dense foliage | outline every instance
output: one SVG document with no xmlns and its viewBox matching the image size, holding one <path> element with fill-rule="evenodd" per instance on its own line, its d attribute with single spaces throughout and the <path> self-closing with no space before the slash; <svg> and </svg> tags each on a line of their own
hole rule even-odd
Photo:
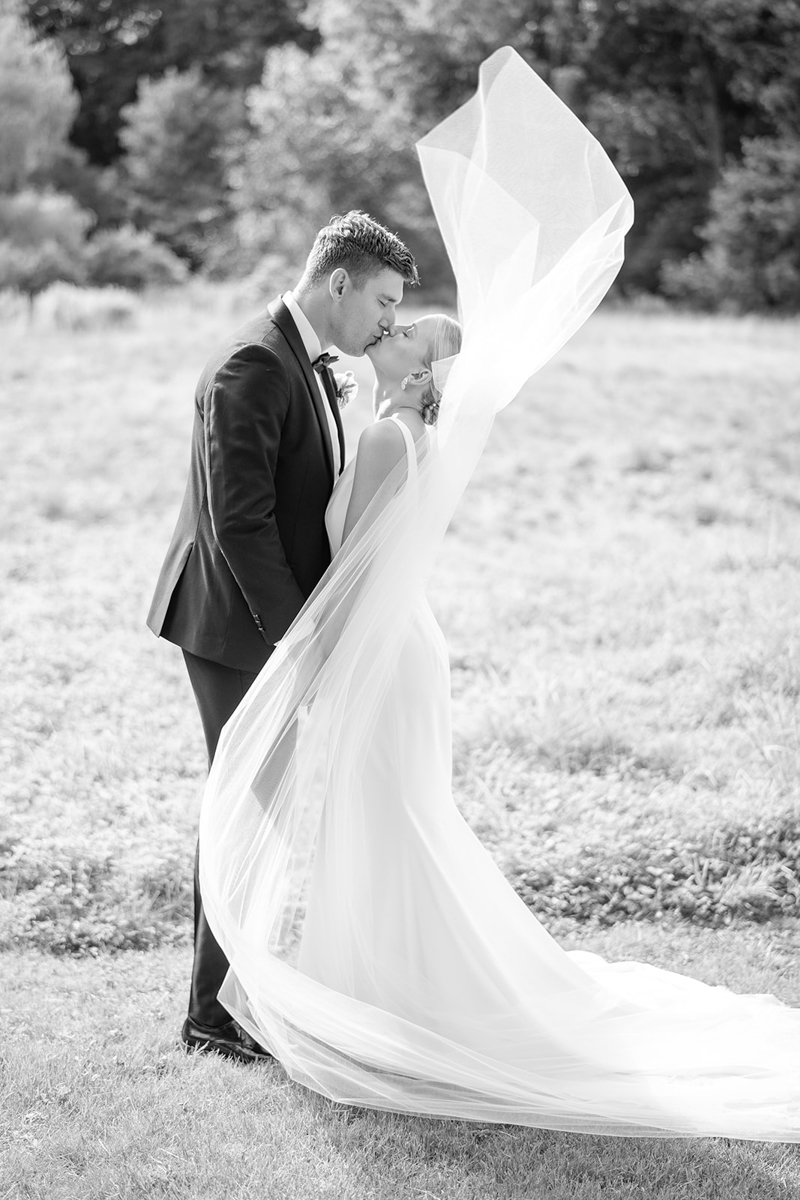
<svg viewBox="0 0 800 1200">
<path fill-rule="evenodd" d="M 738 309 L 757 308 L 764 311 L 800 311 L 800 138 L 757 138 L 744 140 L 742 162 L 732 162 L 724 171 L 710 198 L 711 217 L 703 233 L 709 246 L 701 256 L 694 255 L 681 264 L 664 263 L 663 284 L 668 294 L 712 310 L 724 305 Z"/>
<path fill-rule="evenodd" d="M 1 191 L 33 184 L 70 192 L 104 227 L 129 222 L 152 233 L 191 266 L 217 273 L 249 273 L 267 258 L 277 275 L 295 270 L 312 232 L 334 212 L 354 205 L 368 209 L 409 239 L 419 254 L 428 287 L 447 282 L 448 273 L 413 151 L 414 140 L 472 92 L 481 60 L 502 44 L 513 45 L 601 139 L 629 185 L 638 212 L 619 286 L 627 293 L 659 290 L 705 308 L 724 302 L 740 309 L 797 310 L 798 205 L 790 199 L 800 148 L 800 7 L 790 0 L 494 0 L 410 0 L 402 6 L 375 6 L 367 0 L 272 0 L 182 0 L 160 6 L 141 0 L 2 0 L 4 31 L 0 96 L 3 114 Z"/>
<path fill-rule="evenodd" d="M 120 136 L 126 152 L 121 169 L 132 221 L 161 239 L 196 267 L 203 263 L 219 239 L 229 216 L 227 165 L 229 140 L 242 125 L 243 115 L 240 95 L 214 86 L 205 80 L 196 66 L 181 74 L 171 67 L 160 79 L 142 79 L 137 103 L 123 110 L 125 122 Z"/>
<path fill-rule="evenodd" d="M 62 52 L 55 44 L 36 41 L 32 33 L 11 12 L 0 9 L 0 170 L 0 192 L 14 191 L 23 187 L 36 172 L 48 168 L 59 155 L 78 108 L 78 99 L 72 88 Z"/>
<path fill-rule="evenodd" d="M 0 259 L 0 286 L 21 292 L 32 301 L 55 282 L 133 287 L 178 282 L 185 277 L 186 268 L 167 245 L 157 244 L 150 232 L 122 227 L 96 231 L 99 223 L 118 224 L 132 205 L 107 173 L 93 171 L 84 154 L 66 141 L 79 104 L 64 55 L 56 44 L 37 40 L 7 0 L 0 8 Z"/>
<path fill-rule="evenodd" d="M 315 35 L 299 23 L 300 0 L 170 0 L 169 4 L 137 0 L 23 0 L 29 23 L 39 35 L 60 45 L 67 56 L 82 106 L 73 133 L 74 143 L 87 151 L 92 161 L 106 166 L 118 158 L 122 148 L 118 139 L 123 107 L 135 101 L 140 79 L 160 76 L 172 67 L 181 73 L 198 65 L 213 84 L 235 90 L 258 82 L 266 49 L 290 39 L 313 45 Z"/>
</svg>

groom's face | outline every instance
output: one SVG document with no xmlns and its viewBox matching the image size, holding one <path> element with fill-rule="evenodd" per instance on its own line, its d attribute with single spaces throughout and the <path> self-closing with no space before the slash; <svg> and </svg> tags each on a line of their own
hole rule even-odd
<svg viewBox="0 0 800 1200">
<path fill-rule="evenodd" d="M 403 294 L 403 278 L 388 267 L 379 272 L 356 283 L 344 269 L 333 273 L 331 279 L 335 330 L 334 343 L 343 353 L 354 356 L 362 356 L 368 347 L 378 342 L 396 321 L 396 306 L 400 304 Z"/>
</svg>

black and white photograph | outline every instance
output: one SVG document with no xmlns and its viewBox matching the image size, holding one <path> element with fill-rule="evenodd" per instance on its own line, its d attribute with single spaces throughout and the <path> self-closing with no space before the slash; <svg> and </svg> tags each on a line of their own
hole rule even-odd
<svg viewBox="0 0 800 1200">
<path fill-rule="evenodd" d="M 0 0 L 0 1198 L 13 1200 L 795 1200 L 800 1196 L 800 7 L 795 0 L 206 0 Z"/>
</svg>

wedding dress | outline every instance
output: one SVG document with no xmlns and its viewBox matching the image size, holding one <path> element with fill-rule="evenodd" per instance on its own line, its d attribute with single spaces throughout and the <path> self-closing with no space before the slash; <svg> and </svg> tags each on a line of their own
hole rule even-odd
<svg viewBox="0 0 800 1200">
<path fill-rule="evenodd" d="M 520 91 L 544 106 L 546 134 L 561 146 L 576 126 L 517 58 L 505 50 L 485 66 L 478 120 L 430 135 L 426 179 L 441 166 L 444 183 L 431 189 L 462 292 L 464 343 L 442 398 L 440 430 L 415 439 L 400 417 L 394 419 L 405 444 L 404 458 L 344 544 L 342 534 L 353 477 L 352 462 L 338 480 L 326 516 L 333 557 L 332 566 L 225 729 L 210 775 L 201 817 L 201 885 L 208 918 L 232 966 L 219 997 L 237 1020 L 278 1058 L 293 1079 L 340 1102 L 399 1111 L 587 1132 L 645 1136 L 715 1136 L 800 1141 L 800 1013 L 767 996 L 742 996 L 637 962 L 608 963 L 594 954 L 563 951 L 519 898 L 458 813 L 451 789 L 450 683 L 446 643 L 425 597 L 425 584 L 447 523 L 485 441 L 493 413 L 593 308 L 613 274 L 629 209 L 604 160 L 590 168 L 586 195 L 569 196 L 578 226 L 558 256 L 539 229 L 525 228 L 517 192 L 491 161 L 497 140 L 531 146 L 508 132 L 520 110 Z M 464 230 L 484 228 L 488 209 L 505 220 L 490 227 L 491 254 L 481 261 Z M 538 344 L 518 341 L 529 327 L 546 331 Z M 542 164 L 541 137 L 530 151 Z"/>
</svg>

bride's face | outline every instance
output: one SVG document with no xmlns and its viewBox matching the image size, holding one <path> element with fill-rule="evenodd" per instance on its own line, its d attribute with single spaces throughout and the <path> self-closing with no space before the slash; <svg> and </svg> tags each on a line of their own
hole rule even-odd
<svg viewBox="0 0 800 1200">
<path fill-rule="evenodd" d="M 437 321 L 436 316 L 425 316 L 409 325 L 396 324 L 377 344 L 369 346 L 366 352 L 378 374 L 391 383 L 402 381 L 408 374 L 423 369 L 433 342 Z"/>
</svg>

